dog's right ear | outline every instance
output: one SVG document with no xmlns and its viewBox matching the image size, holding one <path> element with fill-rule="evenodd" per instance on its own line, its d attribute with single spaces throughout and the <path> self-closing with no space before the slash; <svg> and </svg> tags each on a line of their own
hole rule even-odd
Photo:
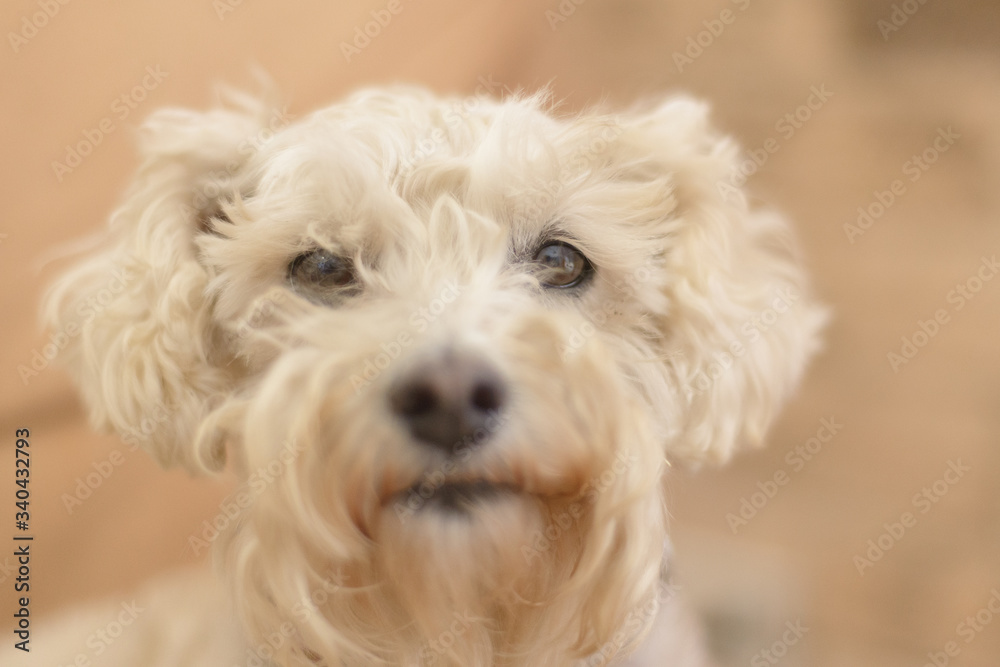
<svg viewBox="0 0 1000 667">
<path fill-rule="evenodd" d="M 199 261 L 194 237 L 205 229 L 208 220 L 219 212 L 219 204 L 237 191 L 244 166 L 273 128 L 275 116 L 265 104 L 245 96 L 230 94 L 233 108 L 199 112 L 168 108 L 152 115 L 140 129 L 142 165 L 123 203 L 113 216 L 96 249 L 58 279 L 46 297 L 45 320 L 52 333 L 66 343 L 59 355 L 80 388 L 94 425 L 117 430 L 129 444 L 147 449 L 163 466 L 181 464 L 194 471 L 219 470 L 225 462 L 221 445 L 210 451 L 198 451 L 195 446 L 197 427 L 226 394 L 227 384 L 212 324 L 210 299 L 205 293 L 211 275 Z"/>
<path fill-rule="evenodd" d="M 706 105 L 686 98 L 671 98 L 639 117 L 623 137 L 625 143 L 653 157 L 653 174 L 669 175 L 676 203 L 676 229 L 662 261 L 671 280 L 664 290 L 672 309 L 661 325 L 665 370 L 679 399 L 678 434 L 668 442 L 666 456 L 693 465 L 724 462 L 742 447 L 760 445 L 781 404 L 797 385 L 810 358 L 818 351 L 827 312 L 814 296 L 790 227 L 779 214 L 751 209 L 742 190 L 733 184 L 740 157 L 736 145 L 710 127 Z"/>
</svg>

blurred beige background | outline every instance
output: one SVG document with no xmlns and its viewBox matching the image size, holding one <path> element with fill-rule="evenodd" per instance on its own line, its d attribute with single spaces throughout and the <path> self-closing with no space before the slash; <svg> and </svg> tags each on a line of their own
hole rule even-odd
<svg viewBox="0 0 1000 667">
<path fill-rule="evenodd" d="M 6 0 L 0 12 L 1 145 L 0 252 L 0 612 L 10 620 L 14 602 L 12 559 L 14 429 L 32 431 L 32 613 L 36 619 L 88 598 L 119 598 L 154 573 L 195 563 L 186 539 L 216 512 L 228 480 L 192 480 L 175 471 L 165 473 L 114 437 L 91 434 L 65 375 L 50 368 L 24 382 L 18 372 L 48 340 L 35 326 L 39 293 L 58 267 L 41 265 L 45 250 L 103 225 L 135 165 L 131 129 L 159 105 L 208 106 L 217 81 L 252 86 L 251 64 L 270 72 L 298 116 L 360 85 L 394 81 L 420 82 L 442 92 L 471 93 L 483 79 L 514 89 L 550 85 L 571 109 L 604 99 L 620 104 L 669 90 L 686 90 L 713 102 L 716 122 L 764 162 L 748 180 L 752 193 L 795 219 L 820 293 L 836 310 L 825 351 L 772 433 L 767 449 L 743 456 L 724 470 L 677 476 L 672 497 L 680 580 L 709 623 L 721 665 L 922 666 L 935 656 L 951 665 L 1000 665 L 1000 621 L 987 606 L 1000 586 L 1000 284 L 982 262 L 1000 253 L 1000 11 L 996 3 L 837 0 L 582 0 L 516 1 L 400 0 L 401 12 L 349 62 L 340 49 L 387 2 L 137 1 Z M 60 181 L 52 166 L 106 118 L 114 129 Z M 888 357 L 942 308 L 949 317 L 906 364 L 893 369 Z M 61 498 L 113 457 L 121 464 L 70 514 Z M 809 629 L 794 645 L 777 647 L 788 622 Z M 874 215 L 861 235 L 844 227 L 857 223 L 859 206 Z M 831 438 L 823 419 L 842 425 Z M 905 511 L 915 519 L 898 534 Z M 912 160 L 926 151 L 927 169 Z M 6 620 L 0 636 L 11 642 Z"/>
</svg>

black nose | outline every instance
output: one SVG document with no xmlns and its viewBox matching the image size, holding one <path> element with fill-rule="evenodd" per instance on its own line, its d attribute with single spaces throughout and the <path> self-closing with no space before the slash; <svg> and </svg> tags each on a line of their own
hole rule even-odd
<svg viewBox="0 0 1000 667">
<path fill-rule="evenodd" d="M 406 372 L 390 390 L 389 401 L 392 411 L 402 419 L 413 437 L 424 443 L 452 453 L 462 444 L 487 438 L 490 434 L 487 419 L 504 407 L 506 391 L 504 381 L 492 365 L 474 353 L 457 351 L 449 348 L 432 358 L 424 359 Z"/>
</svg>

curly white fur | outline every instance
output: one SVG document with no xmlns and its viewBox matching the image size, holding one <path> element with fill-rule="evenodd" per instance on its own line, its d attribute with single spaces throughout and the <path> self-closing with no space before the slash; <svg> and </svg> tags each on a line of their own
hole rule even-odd
<svg viewBox="0 0 1000 667">
<path fill-rule="evenodd" d="M 462 105 L 417 89 L 365 90 L 289 126 L 269 129 L 266 105 L 241 97 L 231 110 L 158 112 L 144 125 L 143 166 L 122 207 L 114 214 L 104 249 L 67 273 L 50 294 L 47 313 L 56 330 L 77 315 L 78 304 L 116 269 L 127 277 L 124 294 L 82 325 L 68 362 L 97 424 L 131 435 L 155 410 L 171 417 L 141 441 L 159 461 L 214 472 L 228 461 L 257 491 L 220 551 L 253 658 L 262 646 L 277 665 L 553 665 L 590 664 L 628 654 L 647 633 L 654 615 L 635 612 L 656 603 L 666 534 L 663 488 L 666 462 L 723 462 L 742 444 L 757 444 L 815 348 L 824 314 L 813 303 L 784 221 L 719 192 L 738 154 L 734 145 L 708 128 L 705 106 L 681 97 L 625 115 L 555 116 L 544 95 Z M 388 388 L 416 362 L 443 348 L 469 350 L 501 369 L 512 399 L 484 436 L 451 456 L 414 443 L 385 407 Z M 314 247 L 353 259 L 358 285 L 349 293 L 316 297 L 288 285 L 289 262 Z M 541 288 L 531 253 L 545 240 L 569 241 L 593 262 L 594 278 L 573 293 Z M 513 490 L 456 516 L 421 501 L 443 484 L 471 480 Z M 266 638 L 284 626 L 291 629 L 276 648 Z M 676 653 L 673 664 L 699 664 Z M 271 465 L 280 474 L 254 476 Z"/>
</svg>

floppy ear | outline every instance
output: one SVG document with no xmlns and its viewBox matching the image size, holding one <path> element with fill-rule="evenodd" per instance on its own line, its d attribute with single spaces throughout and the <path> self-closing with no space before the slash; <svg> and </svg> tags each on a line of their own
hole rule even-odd
<svg viewBox="0 0 1000 667">
<path fill-rule="evenodd" d="M 813 300 L 789 226 L 775 213 L 750 211 L 734 171 L 738 163 L 737 146 L 710 130 L 705 105 L 683 98 L 669 100 L 637 121 L 633 136 L 653 152 L 658 169 L 665 169 L 674 183 L 679 225 L 664 259 L 669 280 L 666 289 L 672 310 L 662 323 L 664 355 L 680 403 L 679 436 L 669 442 L 667 455 L 689 463 L 724 462 L 742 445 L 759 445 L 783 400 L 795 388 L 810 357 L 819 349 L 819 334 L 826 320 L 826 311 Z"/>
<path fill-rule="evenodd" d="M 94 425 L 117 430 L 128 443 L 144 447 L 164 466 L 180 463 L 193 470 L 218 470 L 224 463 L 224 451 L 196 451 L 194 435 L 200 422 L 225 395 L 228 387 L 211 316 L 212 305 L 205 292 L 210 275 L 199 262 L 193 237 L 204 229 L 207 219 L 218 212 L 219 202 L 236 191 L 241 170 L 265 131 L 266 111 L 263 104 L 246 97 L 231 95 L 237 109 L 202 113 L 170 108 L 152 115 L 140 130 L 142 165 L 120 208 L 112 216 L 108 230 L 101 237 L 98 248 L 58 279 L 46 297 L 45 320 L 55 335 L 63 335 L 67 343 L 61 355 L 82 393 Z"/>
</svg>

